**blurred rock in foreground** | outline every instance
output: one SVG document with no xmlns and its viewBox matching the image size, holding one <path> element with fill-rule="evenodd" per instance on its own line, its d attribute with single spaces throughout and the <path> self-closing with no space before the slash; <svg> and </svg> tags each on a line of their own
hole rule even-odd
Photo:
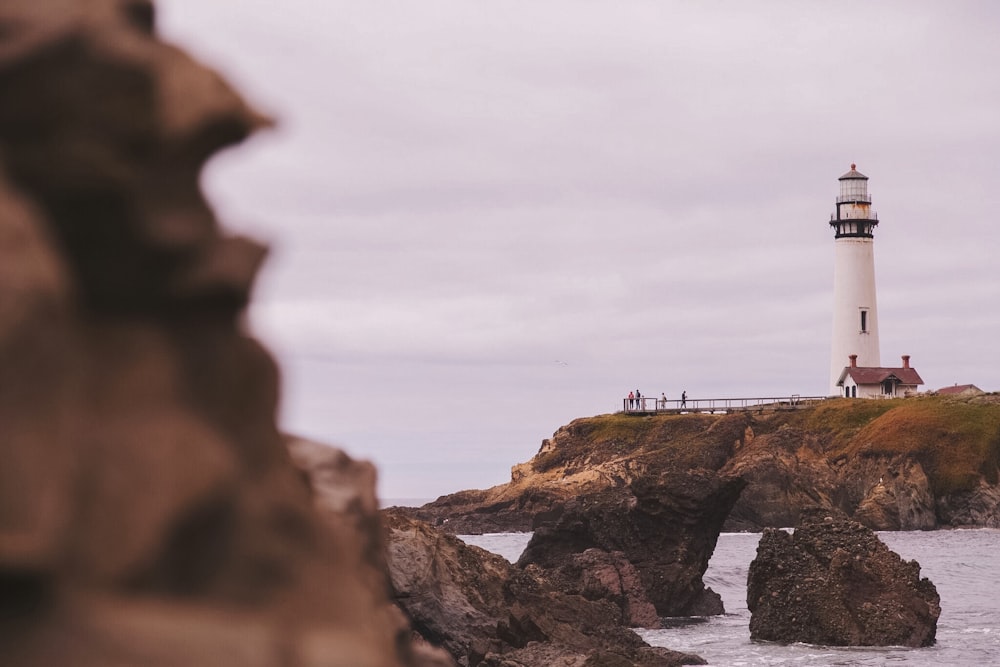
<svg viewBox="0 0 1000 667">
<path fill-rule="evenodd" d="M 293 465 L 275 423 L 278 375 L 270 356 L 241 329 L 242 316 L 264 249 L 250 240 L 224 235 L 197 187 L 201 165 L 216 150 L 240 141 L 264 123 L 218 76 L 155 37 L 153 6 L 141 0 L 4 0 L 0 8 L 0 665 L 27 665 L 318 665 L 352 667 L 433 664 L 411 645 L 404 621 L 388 600 L 373 511 L 338 523 L 321 519 L 302 475 Z M 370 471 L 360 477 L 371 494 Z"/>
</svg>

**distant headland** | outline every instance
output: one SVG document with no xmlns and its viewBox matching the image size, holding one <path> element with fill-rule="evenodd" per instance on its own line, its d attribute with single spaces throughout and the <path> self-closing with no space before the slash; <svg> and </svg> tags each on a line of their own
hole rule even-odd
<svg viewBox="0 0 1000 667">
<path fill-rule="evenodd" d="M 530 530 L 546 520 L 560 505 L 577 496 L 672 474 L 708 472 L 742 478 L 747 485 L 726 519 L 724 531 L 750 531 L 795 525 L 803 507 L 831 508 L 877 530 L 924 530 L 948 527 L 1000 527 L 1000 393 L 960 394 L 877 400 L 830 399 L 771 410 L 743 410 L 725 414 L 694 413 L 637 415 L 624 412 L 577 419 L 555 431 L 530 461 L 513 466 L 510 482 L 489 489 L 460 491 L 413 510 L 416 517 L 445 526 L 449 532 L 464 533 Z"/>
</svg>

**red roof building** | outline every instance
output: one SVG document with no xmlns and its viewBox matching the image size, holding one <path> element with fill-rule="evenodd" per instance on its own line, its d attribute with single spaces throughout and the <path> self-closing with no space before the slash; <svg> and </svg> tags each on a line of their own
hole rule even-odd
<svg viewBox="0 0 1000 667">
<path fill-rule="evenodd" d="M 959 385 L 957 384 L 952 386 L 940 388 L 935 393 L 940 395 L 967 396 L 979 395 L 985 393 L 983 390 L 972 384 L 965 384 Z"/>
<path fill-rule="evenodd" d="M 909 365 L 910 355 L 902 355 L 902 366 L 897 368 L 875 367 L 857 367 L 857 355 L 849 355 L 850 365 L 844 368 L 837 383 L 842 392 L 841 396 L 856 398 L 891 398 L 907 396 L 917 392 L 923 381 L 915 369 Z"/>
</svg>

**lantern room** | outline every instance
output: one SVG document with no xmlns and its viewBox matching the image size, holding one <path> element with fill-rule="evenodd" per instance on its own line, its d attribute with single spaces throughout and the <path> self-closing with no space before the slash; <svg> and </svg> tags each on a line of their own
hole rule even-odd
<svg viewBox="0 0 1000 667">
<path fill-rule="evenodd" d="M 855 164 L 851 164 L 851 169 L 839 178 L 840 186 L 840 192 L 836 200 L 836 213 L 831 215 L 830 226 L 834 228 L 836 238 L 851 237 L 872 238 L 874 229 L 878 224 L 877 216 L 871 209 L 871 197 L 868 191 L 868 177 L 857 171 Z"/>
<path fill-rule="evenodd" d="M 840 195 L 838 198 L 838 203 L 846 203 L 865 202 L 870 203 L 870 197 L 867 190 L 868 181 L 868 177 L 857 171 L 855 164 L 851 164 L 851 170 L 839 178 L 840 184 Z"/>
</svg>

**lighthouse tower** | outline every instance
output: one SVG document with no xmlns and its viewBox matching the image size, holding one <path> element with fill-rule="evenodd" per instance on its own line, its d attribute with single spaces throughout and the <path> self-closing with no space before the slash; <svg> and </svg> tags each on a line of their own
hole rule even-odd
<svg viewBox="0 0 1000 667">
<path fill-rule="evenodd" d="M 868 192 L 868 177 L 857 171 L 855 164 L 851 164 L 851 169 L 839 178 L 840 191 L 836 201 L 836 213 L 831 215 L 830 224 L 835 233 L 834 300 L 830 379 L 831 395 L 839 395 L 842 391 L 837 383 L 845 367 L 854 363 L 862 367 L 880 367 L 880 355 L 875 276 L 873 232 L 878 223 L 877 215 L 871 210 L 871 198 Z M 850 355 L 857 355 L 855 360 L 850 359 Z"/>
</svg>

